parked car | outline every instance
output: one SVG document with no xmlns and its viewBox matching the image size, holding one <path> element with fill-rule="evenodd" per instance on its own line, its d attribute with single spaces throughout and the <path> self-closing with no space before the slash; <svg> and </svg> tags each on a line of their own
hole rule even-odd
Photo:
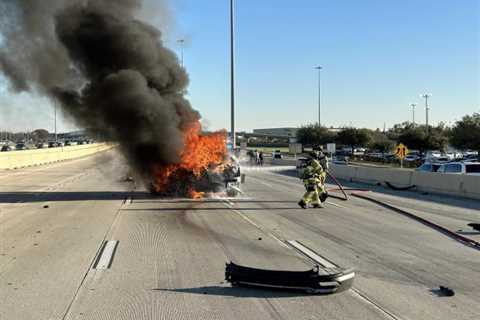
<svg viewBox="0 0 480 320">
<path fill-rule="evenodd" d="M 56 142 L 56 146 L 59 147 L 63 147 L 64 145 L 64 143 L 62 142 Z"/>
<path fill-rule="evenodd" d="M 25 145 L 27 144 L 21 143 L 17 143 L 15 147 L 16 150 L 26 150 L 29 148 Z"/>
<path fill-rule="evenodd" d="M 478 155 L 472 154 L 467 154 L 469 155 L 465 155 L 460 161 L 472 162 L 476 162 L 480 161 L 480 157 Z"/>
<path fill-rule="evenodd" d="M 348 165 L 349 159 L 349 157 L 344 155 L 340 155 L 336 154 L 338 155 L 333 156 L 332 161 L 332 163 L 337 164 L 339 164 Z"/>
<path fill-rule="evenodd" d="M 480 177 L 480 163 L 468 162 L 452 162 L 450 163 L 442 164 L 438 170 L 436 171 L 440 173 L 453 174 L 464 174 L 479 175 Z"/>
<path fill-rule="evenodd" d="M 451 160 L 451 159 L 447 157 L 443 157 L 441 156 L 439 157 L 430 159 L 431 161 L 431 162 L 443 164 L 444 163 L 450 162 Z"/>
<path fill-rule="evenodd" d="M 276 151 L 272 152 L 272 158 L 275 159 L 282 159 L 283 157 L 283 156 L 280 150 L 274 150 Z"/>
<path fill-rule="evenodd" d="M 0 151 L 2 152 L 6 152 L 14 150 L 13 149 L 11 146 L 7 145 L 3 145 Z"/>
<path fill-rule="evenodd" d="M 437 172 L 441 165 L 442 164 L 440 164 L 425 162 L 420 166 L 415 169 L 416 171 L 427 172 Z"/>
<path fill-rule="evenodd" d="M 414 154 L 409 154 L 405 157 L 405 161 L 412 162 L 412 161 L 416 161 L 420 159 L 421 159 L 418 155 Z"/>
<path fill-rule="evenodd" d="M 48 148 L 53 148 L 57 147 L 57 146 L 56 142 L 52 141 L 48 143 Z"/>
<path fill-rule="evenodd" d="M 44 143 L 38 143 L 36 146 L 37 150 L 38 149 L 46 148 L 46 144 Z"/>
</svg>

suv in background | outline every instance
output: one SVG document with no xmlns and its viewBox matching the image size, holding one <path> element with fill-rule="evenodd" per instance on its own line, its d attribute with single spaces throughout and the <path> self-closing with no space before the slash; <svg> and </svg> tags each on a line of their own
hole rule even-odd
<svg viewBox="0 0 480 320">
<path fill-rule="evenodd" d="M 275 159 L 282 159 L 283 157 L 283 156 L 280 150 L 274 150 L 276 151 L 272 152 L 272 158 Z"/>
<path fill-rule="evenodd" d="M 468 162 L 452 162 L 450 163 L 442 164 L 438 170 L 437 172 L 441 173 L 452 174 L 459 174 L 476 175 L 480 175 L 480 163 Z"/>
<path fill-rule="evenodd" d="M 25 143 L 17 143 L 15 147 L 15 150 L 26 150 L 28 149 Z"/>
</svg>

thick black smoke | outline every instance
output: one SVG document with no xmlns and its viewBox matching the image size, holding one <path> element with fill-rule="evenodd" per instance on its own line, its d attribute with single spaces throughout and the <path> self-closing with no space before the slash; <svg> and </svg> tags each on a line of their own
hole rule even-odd
<svg viewBox="0 0 480 320">
<path fill-rule="evenodd" d="M 71 115 L 78 124 L 109 140 L 118 142 L 129 160 L 144 174 L 148 174 L 154 164 L 168 164 L 177 162 L 183 147 L 182 130 L 199 120 L 200 116 L 183 96 L 189 79 L 174 53 L 163 46 L 160 31 L 150 25 L 136 19 L 136 15 L 142 4 L 142 0 L 2 0 L 0 7 L 0 31 L 4 38 L 0 48 L 0 69 L 10 80 L 13 89 L 20 91 L 37 91 L 60 101 L 67 114 Z"/>
</svg>

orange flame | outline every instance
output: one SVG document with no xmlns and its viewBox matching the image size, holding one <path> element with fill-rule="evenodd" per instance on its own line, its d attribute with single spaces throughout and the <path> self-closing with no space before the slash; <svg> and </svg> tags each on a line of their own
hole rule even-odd
<svg viewBox="0 0 480 320">
<path fill-rule="evenodd" d="M 153 186 L 156 192 L 160 193 L 165 191 L 172 184 L 177 186 L 176 193 L 185 193 L 192 198 L 196 199 L 204 197 L 204 193 L 195 191 L 192 186 L 184 185 L 188 184 L 190 179 L 197 179 L 207 170 L 223 163 L 227 159 L 226 138 L 226 132 L 222 131 L 206 135 L 201 135 L 201 124 L 198 121 L 184 131 L 184 149 L 180 156 L 180 161 L 178 164 L 158 165 L 153 168 L 153 173 L 154 177 Z"/>
</svg>

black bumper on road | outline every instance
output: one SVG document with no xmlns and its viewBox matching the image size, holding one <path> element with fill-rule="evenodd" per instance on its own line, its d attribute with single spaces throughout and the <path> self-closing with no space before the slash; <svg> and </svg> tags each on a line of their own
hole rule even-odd
<svg viewBox="0 0 480 320">
<path fill-rule="evenodd" d="M 317 266 L 311 270 L 305 271 L 281 271 L 260 269 L 241 266 L 231 262 L 226 264 L 225 279 L 234 286 L 249 286 L 290 290 L 298 290 L 316 294 L 328 294 L 340 292 L 347 290 L 352 286 L 355 275 L 352 269 L 345 270 L 336 268 L 332 269 L 321 269 Z"/>
</svg>

